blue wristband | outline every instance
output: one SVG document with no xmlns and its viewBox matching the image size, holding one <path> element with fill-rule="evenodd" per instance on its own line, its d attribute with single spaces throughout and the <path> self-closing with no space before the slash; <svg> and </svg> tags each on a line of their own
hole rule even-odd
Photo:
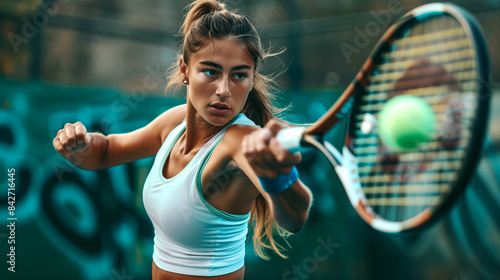
<svg viewBox="0 0 500 280">
<path fill-rule="evenodd" d="M 263 178 L 259 177 L 260 182 L 263 188 L 267 193 L 272 194 L 278 194 L 283 192 L 293 185 L 297 181 L 299 176 L 297 168 L 293 166 L 291 172 L 285 175 L 281 175 L 275 178 Z"/>
</svg>

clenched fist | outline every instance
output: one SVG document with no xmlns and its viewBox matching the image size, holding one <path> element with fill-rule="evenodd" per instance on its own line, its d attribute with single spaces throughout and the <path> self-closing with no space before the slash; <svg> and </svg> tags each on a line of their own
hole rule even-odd
<svg viewBox="0 0 500 280">
<path fill-rule="evenodd" d="M 60 154 L 65 157 L 67 157 L 73 153 L 82 151 L 88 147 L 92 141 L 92 136 L 89 134 L 87 134 L 87 129 L 81 122 L 77 122 L 73 124 L 67 123 L 63 129 L 59 130 L 57 136 L 54 138 L 53 143 L 55 150 Z"/>
</svg>

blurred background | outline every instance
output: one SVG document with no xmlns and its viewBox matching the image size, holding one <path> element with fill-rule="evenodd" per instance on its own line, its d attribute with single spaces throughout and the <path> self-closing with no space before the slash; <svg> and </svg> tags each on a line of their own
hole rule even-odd
<svg viewBox="0 0 500 280">
<path fill-rule="evenodd" d="M 142 204 L 142 187 L 154 158 L 146 159 L 104 170 L 89 172 L 76 169 L 56 154 L 51 142 L 64 123 L 80 121 L 91 131 L 99 131 L 105 134 L 131 131 L 145 125 L 162 112 L 184 102 L 182 95 L 168 97 L 164 93 L 166 69 L 177 59 L 180 38 L 177 34 L 188 0 L 0 0 L 0 199 L 0 279 L 142 280 L 151 278 L 153 229 Z M 247 245 L 246 279 L 487 279 L 500 279 L 500 154 L 500 93 L 498 89 L 500 78 L 500 0 L 461 0 L 452 2 L 465 8 L 475 16 L 483 28 L 490 52 L 494 86 L 488 137 L 485 142 L 481 161 L 469 184 L 464 197 L 438 222 L 419 234 L 391 235 L 379 233 L 365 224 L 353 210 L 333 170 L 321 159 L 313 161 L 316 155 L 307 155 L 300 167 L 301 177 L 312 188 L 315 198 L 309 221 L 301 232 L 289 238 L 292 248 L 288 261 L 275 257 L 270 261 L 260 260 L 253 252 L 251 241 Z M 268 61 L 265 72 L 272 73 L 288 70 L 277 78 L 281 86 L 281 99 L 294 105 L 284 117 L 299 122 L 313 122 L 332 104 L 353 78 L 377 41 L 390 24 L 406 12 L 430 1 L 414 0 L 308 0 L 227 0 L 227 6 L 248 16 L 260 32 L 265 45 L 275 51 L 286 46 L 286 53 Z M 9 235 L 7 217 L 8 171 L 11 167 L 16 169 L 15 273 L 8 271 Z M 377 22 L 378 31 L 370 33 L 365 46 L 346 53 L 341 46 L 352 45 L 357 32 L 363 31 L 367 22 Z M 343 131 L 335 132 L 338 146 L 343 142 Z M 329 254 L 320 257 L 314 253 L 321 249 Z"/>
</svg>

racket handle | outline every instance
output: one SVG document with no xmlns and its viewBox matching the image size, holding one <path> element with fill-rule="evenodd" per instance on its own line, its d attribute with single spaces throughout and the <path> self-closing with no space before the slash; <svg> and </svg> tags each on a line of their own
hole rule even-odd
<svg viewBox="0 0 500 280">
<path fill-rule="evenodd" d="M 302 151 L 301 145 L 301 143 L 305 129 L 305 127 L 292 127 L 290 128 L 286 128 L 279 131 L 277 135 L 277 140 L 282 147 L 292 152 Z"/>
</svg>

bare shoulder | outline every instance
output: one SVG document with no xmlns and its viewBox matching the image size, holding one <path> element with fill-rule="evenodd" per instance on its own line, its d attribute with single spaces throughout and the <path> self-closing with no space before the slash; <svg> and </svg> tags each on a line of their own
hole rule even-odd
<svg viewBox="0 0 500 280">
<path fill-rule="evenodd" d="M 157 127 L 161 133 L 161 137 L 162 143 L 166 139 L 169 133 L 183 121 L 186 117 L 187 105 L 183 104 L 172 108 L 166 111 L 160 115 L 153 121 L 153 125 Z"/>
<path fill-rule="evenodd" d="M 219 152 L 224 155 L 225 158 L 230 159 L 234 158 L 238 153 L 241 149 L 242 142 L 244 137 L 248 135 L 257 130 L 261 129 L 260 127 L 251 125 L 242 125 L 236 124 L 229 127 L 226 131 L 223 138 L 219 148 L 218 149 Z"/>
<path fill-rule="evenodd" d="M 254 125 L 243 125 L 235 124 L 228 128 L 225 135 L 224 140 L 226 140 L 230 143 L 240 146 L 243 138 L 244 137 L 249 134 L 257 130 L 261 130 L 262 129 L 258 126 Z"/>
<path fill-rule="evenodd" d="M 186 111 L 186 106 L 181 105 L 168 110 L 157 117 L 147 125 L 131 132 L 119 134 L 111 134 L 107 136 L 108 142 L 105 158 L 102 168 L 110 167 L 148 157 L 155 155 L 167 136 L 174 128 L 180 124 L 185 117 Z"/>
</svg>

